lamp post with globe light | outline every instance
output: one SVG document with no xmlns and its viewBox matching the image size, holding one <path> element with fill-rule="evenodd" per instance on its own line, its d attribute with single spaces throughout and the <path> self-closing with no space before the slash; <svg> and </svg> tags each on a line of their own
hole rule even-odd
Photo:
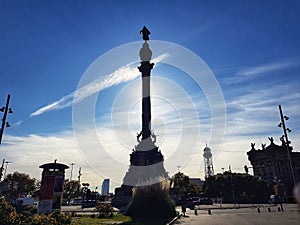
<svg viewBox="0 0 300 225">
<path fill-rule="evenodd" d="M 8 94 L 6 104 L 6 106 L 4 106 L 1 108 L 0 109 L 1 112 L 5 112 L 4 113 L 2 120 L 2 123 L 0 131 L 0 144 L 1 144 L 4 131 L 5 126 L 6 127 L 10 127 L 10 124 L 7 122 L 6 121 L 7 113 L 13 113 L 12 109 L 10 108 L 9 107 L 10 98 L 10 94 Z"/>
<path fill-rule="evenodd" d="M 289 145 L 291 143 L 288 139 L 288 137 L 287 133 L 292 131 L 290 129 L 286 127 L 285 122 L 286 121 L 290 118 L 286 116 L 284 116 L 282 110 L 281 105 L 279 105 L 279 109 L 281 121 L 278 125 L 279 128 L 280 126 L 283 130 L 284 134 L 281 138 L 281 139 L 286 146 L 288 159 L 289 163 L 289 167 L 290 173 L 293 183 L 294 186 L 295 184 L 295 180 L 293 168 L 291 157 L 291 152 L 290 154 L 291 148 Z"/>
<path fill-rule="evenodd" d="M 6 105 L 1 108 L 0 107 L 0 112 L 3 112 L 4 114 L 2 118 L 2 122 L 0 130 L 0 144 L 2 143 L 2 139 L 4 131 L 5 126 L 6 127 L 10 127 L 10 125 L 7 121 L 6 123 L 7 113 L 13 113 L 12 109 L 10 107 L 9 109 L 10 95 L 9 93 L 7 97 Z M 3 159 L 2 166 L 0 168 L 0 182 L 3 174 L 5 159 Z M 7 168 L 7 163 L 6 166 Z"/>
</svg>

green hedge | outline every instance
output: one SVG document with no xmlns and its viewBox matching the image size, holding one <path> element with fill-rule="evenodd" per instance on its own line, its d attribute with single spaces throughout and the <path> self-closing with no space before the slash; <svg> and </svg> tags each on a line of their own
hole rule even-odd
<svg viewBox="0 0 300 225">
<path fill-rule="evenodd" d="M 71 215 L 61 214 L 58 212 L 47 215 L 31 215 L 33 216 L 23 214 L 21 213 L 17 213 L 16 209 L 5 201 L 5 199 L 1 198 L 0 201 L 0 224 L 3 225 L 67 225 L 71 224 Z"/>
</svg>

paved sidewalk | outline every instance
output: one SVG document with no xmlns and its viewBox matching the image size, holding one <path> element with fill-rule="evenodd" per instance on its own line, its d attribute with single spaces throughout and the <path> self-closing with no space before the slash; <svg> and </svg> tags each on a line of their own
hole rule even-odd
<svg viewBox="0 0 300 225">
<path fill-rule="evenodd" d="M 269 206 L 265 206 L 260 208 L 260 214 L 256 208 L 252 208 L 226 209 L 211 209 L 211 215 L 208 214 L 208 209 L 204 210 L 197 210 L 197 216 L 194 210 L 187 210 L 188 217 L 182 217 L 174 223 L 176 224 L 201 225 L 300 225 L 300 213 L 297 205 L 293 204 L 283 205 L 284 211 L 279 213 L 277 206 L 270 207 L 270 213 L 269 210 Z"/>
</svg>

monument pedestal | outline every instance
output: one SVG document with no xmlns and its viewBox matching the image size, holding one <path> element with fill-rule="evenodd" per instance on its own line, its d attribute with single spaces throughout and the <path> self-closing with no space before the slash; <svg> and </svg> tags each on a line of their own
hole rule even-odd
<svg viewBox="0 0 300 225">
<path fill-rule="evenodd" d="M 133 186 L 128 186 L 123 184 L 121 187 L 115 188 L 115 195 L 113 199 L 112 200 L 112 205 L 115 207 L 119 208 L 126 207 L 131 201 L 133 192 L 132 191 Z"/>
<path fill-rule="evenodd" d="M 130 202 L 132 198 L 133 192 L 133 187 L 150 186 L 154 184 L 160 183 L 168 179 L 168 174 L 165 170 L 163 162 L 164 162 L 164 158 L 161 152 L 156 145 L 152 142 L 154 148 L 145 152 L 141 150 L 142 147 L 146 148 L 143 139 L 135 148 L 130 155 L 130 166 L 124 177 L 122 186 L 115 189 L 115 196 L 112 201 L 113 205 L 116 207 L 122 207 L 127 206 Z M 149 148 L 149 143 L 147 145 Z"/>
<path fill-rule="evenodd" d="M 149 185 L 163 181 L 167 179 L 168 175 L 164 168 L 163 161 L 164 163 L 164 158 L 161 152 L 155 144 L 155 139 L 154 141 L 150 138 L 141 140 L 130 155 L 130 165 L 129 169 L 124 178 L 123 184 L 127 185 L 136 186 L 142 186 Z"/>
</svg>

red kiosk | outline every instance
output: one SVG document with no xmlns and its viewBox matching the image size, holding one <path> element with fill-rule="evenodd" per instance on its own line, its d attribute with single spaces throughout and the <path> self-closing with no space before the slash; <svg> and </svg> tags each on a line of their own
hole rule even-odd
<svg viewBox="0 0 300 225">
<path fill-rule="evenodd" d="M 41 214 L 46 214 L 51 213 L 54 211 L 61 211 L 61 208 L 63 192 L 65 173 L 65 169 L 66 169 L 70 168 L 67 165 L 55 162 L 58 160 L 55 160 L 54 163 L 47 163 L 40 166 L 38 167 L 43 169 L 42 175 L 41 188 L 41 192 L 39 200 L 38 209 L 38 213 Z"/>
</svg>

